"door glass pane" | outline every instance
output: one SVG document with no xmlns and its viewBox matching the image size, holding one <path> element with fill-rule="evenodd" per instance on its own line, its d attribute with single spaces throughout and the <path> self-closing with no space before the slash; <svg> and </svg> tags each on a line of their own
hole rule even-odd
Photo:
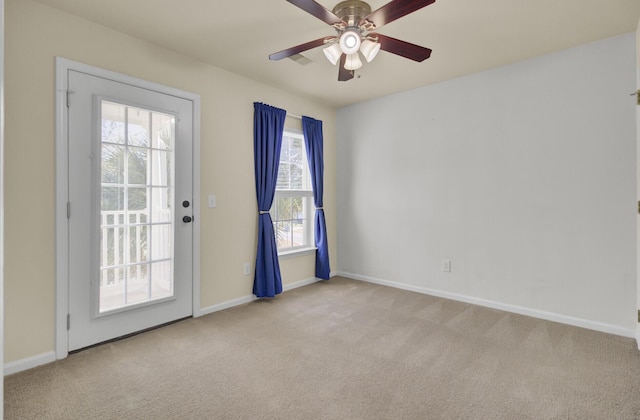
<svg viewBox="0 0 640 420">
<path fill-rule="evenodd" d="M 171 115 L 115 103 L 102 101 L 102 112 L 101 179 L 100 234 L 100 264 L 99 313 L 173 296 L 173 203 L 174 155 L 172 150 L 175 134 L 175 118 Z"/>
<path fill-rule="evenodd" d="M 132 266 L 128 267 L 127 271 L 126 294 L 126 304 L 134 304 L 144 302 L 148 300 L 149 296 L 148 270 L 148 266 L 144 265 L 145 270 L 137 270 L 138 266 Z"/>
<path fill-rule="evenodd" d="M 104 211 L 116 211 L 124 209 L 124 188 L 116 187 L 106 187 L 103 183 L 101 198 L 101 209 Z M 117 219 L 116 213 L 111 213 L 114 219 Z"/>
<path fill-rule="evenodd" d="M 127 159 L 128 179 L 130 184 L 140 184 L 145 185 L 147 184 L 148 164 L 147 155 L 148 151 L 146 148 L 134 147 L 130 147 L 128 150 Z"/>
<path fill-rule="evenodd" d="M 152 135 L 153 147 L 157 149 L 172 149 L 173 147 L 174 118 L 165 114 L 153 113 L 152 118 Z"/>
<path fill-rule="evenodd" d="M 139 108 L 127 107 L 127 113 L 128 119 L 127 132 L 128 144 L 135 146 L 149 146 L 149 134 L 150 112 Z"/>
<path fill-rule="evenodd" d="M 101 135 L 103 143 L 110 143 L 123 144 L 125 143 L 126 107 L 123 105 L 106 102 L 102 102 L 102 124 Z"/>
<path fill-rule="evenodd" d="M 173 241 L 171 235 L 171 224 L 162 224 L 160 225 L 153 225 L 151 231 L 151 259 L 155 261 L 160 260 L 170 259 L 172 252 L 172 246 Z"/>
<path fill-rule="evenodd" d="M 171 200 L 172 196 L 170 188 L 152 188 L 152 207 L 152 223 L 166 223 L 171 221 L 172 214 L 171 207 Z"/>
<path fill-rule="evenodd" d="M 104 269 L 100 270 L 100 281 L 101 285 L 100 306 L 101 311 L 105 311 L 119 308 L 125 305 L 124 296 L 124 288 L 125 284 L 121 275 L 121 268 L 113 268 L 111 269 Z"/>
<path fill-rule="evenodd" d="M 147 207 L 148 194 L 149 190 L 148 188 L 132 187 L 127 187 L 127 196 L 128 202 L 127 209 L 135 211 L 144 211 Z"/>
<path fill-rule="evenodd" d="M 129 233 L 133 246 L 130 246 L 129 253 L 130 251 L 129 260 L 130 263 L 139 263 L 146 262 L 148 257 L 147 238 L 147 225 L 140 225 L 136 226 L 129 226 Z"/>
<path fill-rule="evenodd" d="M 125 169 L 124 165 L 125 157 L 125 147 L 116 145 L 104 144 L 103 142 L 102 149 L 102 184 L 122 184 L 124 181 L 124 175 Z"/>
<path fill-rule="evenodd" d="M 172 272 L 170 261 L 165 261 L 151 264 L 151 280 L 152 278 L 151 290 L 152 298 L 163 298 L 173 295 L 173 283 L 171 279 L 167 274 Z"/>
<path fill-rule="evenodd" d="M 173 177 L 172 170 L 173 165 L 172 160 L 173 152 L 169 151 L 160 151 L 154 150 L 152 153 L 153 158 L 152 163 L 152 168 L 151 183 L 155 186 L 171 186 Z"/>
</svg>

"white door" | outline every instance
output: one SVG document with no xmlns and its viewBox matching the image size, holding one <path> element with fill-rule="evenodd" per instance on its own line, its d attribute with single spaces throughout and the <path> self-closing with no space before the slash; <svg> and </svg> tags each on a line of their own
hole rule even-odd
<svg viewBox="0 0 640 420">
<path fill-rule="evenodd" d="M 68 351 L 78 349 L 192 315 L 193 177 L 191 172 L 193 157 L 193 101 L 72 70 L 68 70 L 68 190 L 69 296 Z"/>
</svg>

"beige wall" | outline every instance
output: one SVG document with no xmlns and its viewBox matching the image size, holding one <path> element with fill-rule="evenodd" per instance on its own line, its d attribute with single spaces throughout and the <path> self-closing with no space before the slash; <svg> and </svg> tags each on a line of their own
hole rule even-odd
<svg viewBox="0 0 640 420">
<path fill-rule="evenodd" d="M 253 102 L 258 101 L 323 120 L 325 139 L 325 208 L 328 230 L 330 255 L 335 266 L 336 250 L 335 110 L 311 101 L 241 77 L 29 0 L 7 0 L 6 5 L 6 190 L 5 345 L 5 363 L 54 351 L 55 267 L 54 253 L 55 147 L 55 56 L 62 57 L 192 92 L 201 95 L 202 122 L 201 127 L 201 308 L 251 294 L 253 276 L 242 276 L 242 263 L 250 261 L 254 266 L 257 215 L 253 174 L 253 145 L 252 141 Z M 310 255 L 281 261 L 283 282 L 287 284 L 313 277 L 314 256 Z M 207 194 L 217 194 L 217 209 L 206 208 Z"/>
</svg>

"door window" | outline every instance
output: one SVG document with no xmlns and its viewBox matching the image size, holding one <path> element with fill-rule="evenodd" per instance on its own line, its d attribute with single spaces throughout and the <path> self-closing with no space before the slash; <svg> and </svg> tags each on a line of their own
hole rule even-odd
<svg viewBox="0 0 640 420">
<path fill-rule="evenodd" d="M 165 298 L 173 297 L 173 233 L 174 160 L 173 147 L 175 136 L 175 116 L 103 100 L 100 104 L 101 118 L 100 219 L 100 249 L 99 310 L 101 314 L 112 310 Z"/>
</svg>

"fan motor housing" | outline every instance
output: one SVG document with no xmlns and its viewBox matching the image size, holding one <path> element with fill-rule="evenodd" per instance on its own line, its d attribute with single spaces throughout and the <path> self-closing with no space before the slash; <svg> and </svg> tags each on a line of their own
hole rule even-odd
<svg viewBox="0 0 640 420">
<path fill-rule="evenodd" d="M 332 12 L 346 22 L 348 27 L 357 26 L 360 21 L 371 13 L 371 8 L 369 4 L 363 1 L 357 0 L 347 0 L 339 3 L 333 8 Z"/>
</svg>

